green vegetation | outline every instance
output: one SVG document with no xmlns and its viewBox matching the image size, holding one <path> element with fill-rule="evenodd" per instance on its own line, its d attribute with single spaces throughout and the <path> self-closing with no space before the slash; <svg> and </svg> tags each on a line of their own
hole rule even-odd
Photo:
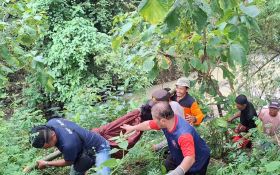
<svg viewBox="0 0 280 175">
<path fill-rule="evenodd" d="M 33 125 L 45 123 L 48 118 L 55 114 L 60 114 L 88 129 L 100 126 L 115 119 L 140 106 L 149 98 L 144 96 L 147 88 L 157 81 L 166 78 L 159 76 L 161 71 L 170 70 L 174 66 L 186 76 L 192 77 L 192 95 L 196 97 L 203 110 L 209 114 L 214 113 L 210 105 L 215 105 L 222 114 L 209 121 L 205 121 L 197 130 L 210 146 L 212 157 L 207 174 L 254 174 L 273 175 L 280 172 L 280 155 L 279 146 L 269 138 L 259 128 L 250 131 L 250 138 L 255 146 L 250 150 L 238 149 L 238 143 L 232 143 L 227 133 L 233 126 L 226 123 L 226 119 L 235 112 L 234 101 L 236 94 L 245 93 L 259 109 L 271 99 L 275 98 L 275 92 L 279 91 L 280 79 L 279 67 L 280 43 L 280 0 L 153 0 L 131 1 L 99 0 L 95 1 L 83 0 L 0 0 L 0 7 L 0 158 L 0 174 L 21 175 L 24 168 L 54 150 L 43 151 L 31 148 L 28 139 L 28 132 Z M 163 165 L 164 151 L 152 152 L 151 145 L 165 138 L 162 133 L 147 132 L 123 159 L 109 162 L 114 174 L 143 174 L 156 175 L 166 173 Z M 34 170 L 29 174 L 68 174 L 69 168 L 53 168 L 42 171 Z M 119 137 L 122 148 L 126 150 L 125 142 Z M 224 92 L 223 85 L 228 86 L 228 92 Z M 133 92 L 137 97 L 130 97 Z M 220 72 L 218 78 L 215 72 Z"/>
</svg>

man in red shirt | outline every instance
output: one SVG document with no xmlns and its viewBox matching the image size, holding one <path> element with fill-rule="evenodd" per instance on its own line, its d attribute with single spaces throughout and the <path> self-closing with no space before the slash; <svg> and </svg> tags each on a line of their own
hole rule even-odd
<svg viewBox="0 0 280 175">
<path fill-rule="evenodd" d="M 168 102 L 159 102 L 153 106 L 152 110 L 152 114 L 153 120 L 147 121 L 134 126 L 128 125 L 123 125 L 122 128 L 126 130 L 126 133 L 129 133 L 133 131 L 157 130 L 162 130 L 167 140 L 170 153 L 167 158 L 165 164 L 167 170 L 173 170 L 167 175 L 182 175 L 186 174 L 191 175 L 195 174 L 204 175 L 206 174 L 207 168 L 209 162 L 210 156 L 210 150 L 205 142 L 198 134 L 192 126 L 185 120 L 181 117 L 176 116 L 172 110 Z"/>
</svg>

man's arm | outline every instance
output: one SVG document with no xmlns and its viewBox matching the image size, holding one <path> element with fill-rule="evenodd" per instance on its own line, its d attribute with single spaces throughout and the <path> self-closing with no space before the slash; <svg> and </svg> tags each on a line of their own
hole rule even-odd
<svg viewBox="0 0 280 175">
<path fill-rule="evenodd" d="M 204 115 L 201 110 L 197 102 L 194 102 L 191 106 L 191 113 L 194 118 L 195 116 L 195 120 L 193 121 L 194 125 L 199 125 L 202 121 L 204 117 Z"/>
<path fill-rule="evenodd" d="M 232 117 L 228 119 L 228 122 L 231 122 L 235 119 L 240 117 L 241 116 L 241 112 L 240 111 L 238 112 Z"/>
<path fill-rule="evenodd" d="M 59 167 L 68 166 L 72 164 L 72 162 L 70 161 L 65 161 L 64 159 L 60 159 L 60 160 L 47 161 L 41 160 L 37 161 L 38 165 L 38 168 L 41 169 L 42 169 L 53 166 L 54 167 Z"/>
<path fill-rule="evenodd" d="M 180 136 L 178 140 L 178 143 L 182 151 L 184 158 L 181 163 L 175 170 L 171 171 L 168 175 L 183 175 L 187 172 L 189 171 L 189 170 L 195 162 L 195 149 L 194 142 L 193 138 L 191 134 L 185 134 L 181 136 Z"/>
<path fill-rule="evenodd" d="M 150 121 L 147 121 L 143 122 L 137 125 L 133 125 L 135 126 L 125 124 L 122 126 L 120 127 L 126 130 L 126 134 L 127 134 L 136 130 L 138 131 L 142 131 L 151 130 L 150 123 Z"/>
</svg>

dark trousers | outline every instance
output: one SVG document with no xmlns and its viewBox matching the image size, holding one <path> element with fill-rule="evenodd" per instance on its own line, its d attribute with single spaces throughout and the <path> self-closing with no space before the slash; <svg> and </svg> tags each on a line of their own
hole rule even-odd
<svg viewBox="0 0 280 175">
<path fill-rule="evenodd" d="M 176 169 L 178 165 L 175 164 L 175 162 L 172 157 L 170 153 L 168 156 L 167 154 L 167 157 L 165 161 L 165 166 L 167 170 L 168 171 Z M 210 157 L 208 159 L 201 169 L 197 172 L 186 172 L 185 175 L 206 175 L 207 169 L 207 167 L 209 163 Z"/>
</svg>

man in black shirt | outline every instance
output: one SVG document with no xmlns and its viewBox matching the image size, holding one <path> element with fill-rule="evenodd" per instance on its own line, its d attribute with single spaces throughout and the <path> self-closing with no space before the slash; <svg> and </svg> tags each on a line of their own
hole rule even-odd
<svg viewBox="0 0 280 175">
<path fill-rule="evenodd" d="M 240 111 L 228 120 L 228 122 L 232 122 L 235 119 L 240 117 L 240 124 L 235 128 L 235 132 L 238 133 L 243 132 L 247 132 L 249 129 L 257 127 L 254 121 L 254 117 L 258 116 L 257 115 L 256 111 L 252 103 L 248 101 L 246 96 L 244 95 L 238 95 L 235 100 L 237 109 Z"/>
</svg>

